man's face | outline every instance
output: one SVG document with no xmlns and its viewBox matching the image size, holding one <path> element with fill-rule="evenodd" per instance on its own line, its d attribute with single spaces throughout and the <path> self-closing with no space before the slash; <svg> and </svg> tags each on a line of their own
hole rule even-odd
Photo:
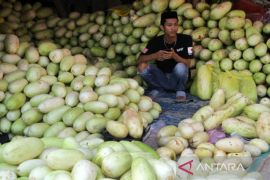
<svg viewBox="0 0 270 180">
<path fill-rule="evenodd" d="M 176 36 L 178 29 L 178 20 L 174 18 L 168 18 L 170 19 L 166 19 L 164 25 L 162 26 L 161 27 L 165 34 L 166 35 L 172 37 Z"/>
</svg>

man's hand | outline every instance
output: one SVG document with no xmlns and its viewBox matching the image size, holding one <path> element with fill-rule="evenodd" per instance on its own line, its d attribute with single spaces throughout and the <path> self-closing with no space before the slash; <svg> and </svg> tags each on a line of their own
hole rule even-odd
<svg viewBox="0 0 270 180">
<path fill-rule="evenodd" d="M 159 61 L 162 61 L 167 59 L 171 59 L 173 55 L 174 51 L 173 50 L 169 51 L 165 50 L 160 50 L 156 53 L 156 57 L 158 58 L 155 58 Z"/>
<path fill-rule="evenodd" d="M 172 52 L 171 58 L 175 60 L 176 62 L 179 58 L 182 59 L 173 49 Z"/>
<path fill-rule="evenodd" d="M 174 51 L 172 51 L 172 53 L 171 58 L 175 60 L 177 62 L 183 63 L 188 67 L 190 67 L 190 60 L 188 59 L 186 59 L 180 56 Z"/>
</svg>

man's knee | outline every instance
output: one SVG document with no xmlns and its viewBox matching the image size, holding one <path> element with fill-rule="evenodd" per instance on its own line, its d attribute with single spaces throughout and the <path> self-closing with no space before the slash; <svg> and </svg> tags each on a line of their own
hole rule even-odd
<svg viewBox="0 0 270 180">
<path fill-rule="evenodd" d="M 138 71 L 141 72 L 142 72 L 149 66 L 148 63 L 140 63 L 138 66 Z"/>
<path fill-rule="evenodd" d="M 175 67 L 175 73 L 178 75 L 182 75 L 180 76 L 184 75 L 188 75 L 188 68 L 185 64 L 181 63 L 177 63 Z"/>
</svg>

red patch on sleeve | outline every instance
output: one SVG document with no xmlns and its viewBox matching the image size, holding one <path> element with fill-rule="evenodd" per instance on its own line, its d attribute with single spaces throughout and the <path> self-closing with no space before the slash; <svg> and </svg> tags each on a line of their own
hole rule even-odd
<svg viewBox="0 0 270 180">
<path fill-rule="evenodd" d="M 146 48 L 145 47 L 142 51 L 144 54 L 148 52 L 148 49 Z"/>
</svg>

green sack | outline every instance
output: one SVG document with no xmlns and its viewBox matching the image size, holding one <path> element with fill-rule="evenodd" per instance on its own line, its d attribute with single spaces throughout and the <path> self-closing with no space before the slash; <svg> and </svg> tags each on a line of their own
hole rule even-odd
<svg viewBox="0 0 270 180">
<path fill-rule="evenodd" d="M 257 95 L 256 84 L 253 79 L 251 75 L 252 74 L 247 73 L 243 71 L 244 72 L 238 72 L 238 78 L 240 83 L 239 84 L 239 89 L 240 93 L 241 93 L 245 96 L 247 97 L 255 103 L 257 100 Z"/>
<path fill-rule="evenodd" d="M 226 72 L 222 72 L 220 73 L 218 79 L 219 77 L 219 88 L 224 89 L 226 98 L 227 99 L 231 97 L 237 93 L 239 92 L 239 82 L 236 74 L 230 71 Z"/>
<path fill-rule="evenodd" d="M 217 91 L 218 90 L 220 85 L 219 84 L 219 73 L 221 72 L 219 68 L 214 68 L 212 72 L 212 87 L 213 93 Z"/>
</svg>

